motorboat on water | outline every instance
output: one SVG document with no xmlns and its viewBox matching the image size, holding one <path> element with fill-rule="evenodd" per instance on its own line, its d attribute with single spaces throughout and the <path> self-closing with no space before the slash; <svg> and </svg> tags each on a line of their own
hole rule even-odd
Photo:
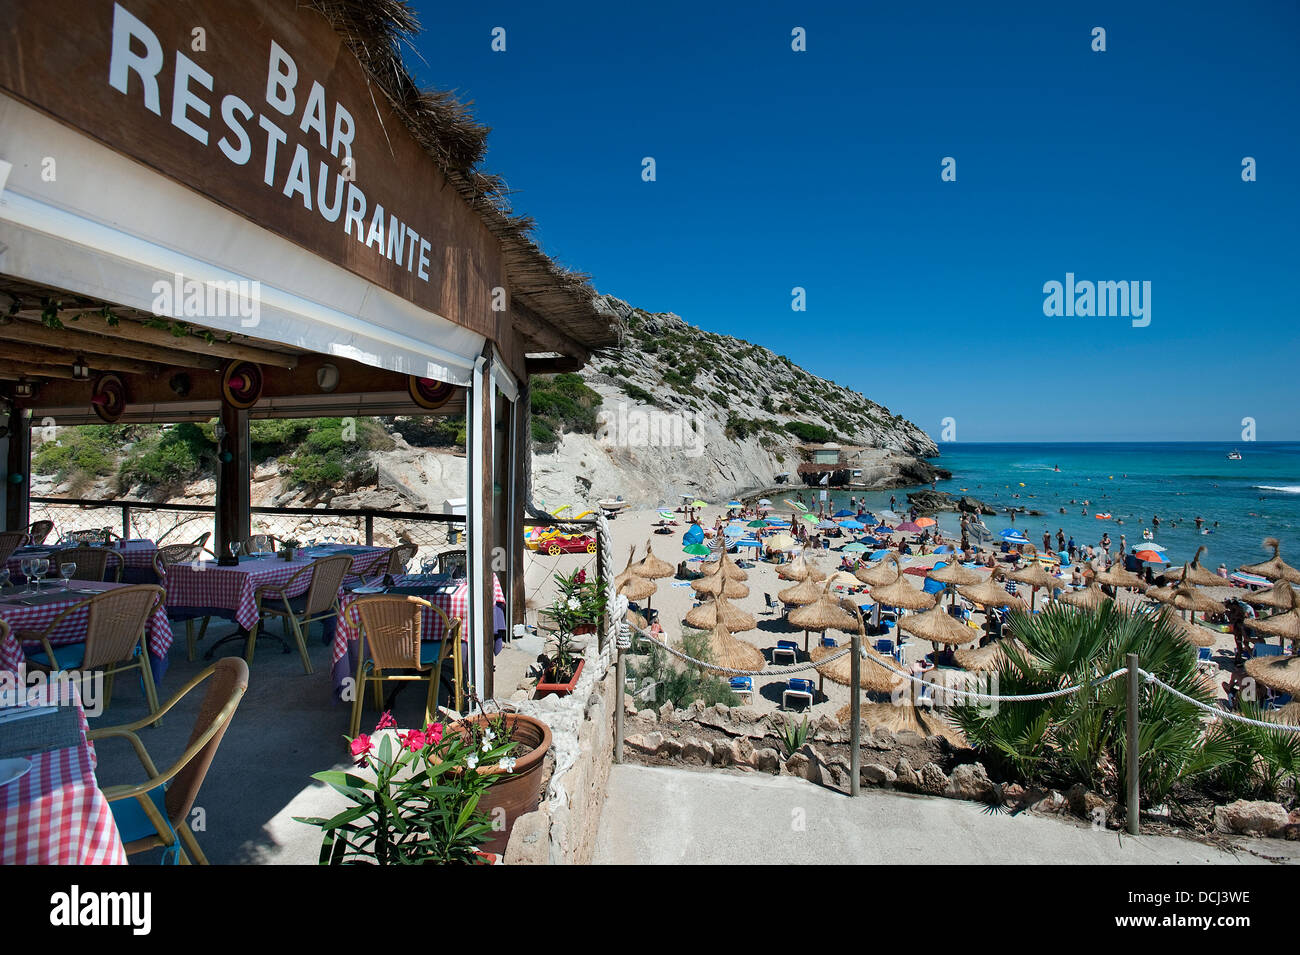
<svg viewBox="0 0 1300 955">
<path fill-rule="evenodd" d="M 1227 454 L 1227 459 L 1235 461 L 1243 460 L 1243 457 L 1239 450 L 1234 449 Z"/>
</svg>

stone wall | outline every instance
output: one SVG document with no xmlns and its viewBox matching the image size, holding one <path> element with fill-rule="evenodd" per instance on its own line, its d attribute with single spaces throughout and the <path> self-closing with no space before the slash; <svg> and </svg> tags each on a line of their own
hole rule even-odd
<svg viewBox="0 0 1300 955">
<path fill-rule="evenodd" d="M 613 755 L 614 709 L 616 699 L 616 671 L 600 653 L 592 651 L 574 693 L 567 697 L 550 697 L 518 703 L 519 710 L 546 722 L 552 729 L 554 768 L 538 810 L 517 818 L 503 857 L 506 864 L 588 864 L 591 859 Z"/>
</svg>

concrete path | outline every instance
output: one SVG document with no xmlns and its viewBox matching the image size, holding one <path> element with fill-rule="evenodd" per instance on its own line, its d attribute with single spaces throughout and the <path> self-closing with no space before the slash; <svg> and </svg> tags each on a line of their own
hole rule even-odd
<svg viewBox="0 0 1300 955">
<path fill-rule="evenodd" d="M 854 799 L 794 778 L 626 765 L 613 766 L 593 860 L 601 864 L 915 864 L 938 863 L 981 864 L 1245 864 L 1265 861 L 1245 851 L 1234 854 L 1176 837 L 1133 837 L 1028 814 L 992 813 L 979 803 L 868 790 Z M 1270 840 L 1253 844 L 1267 855 L 1296 855 L 1292 844 Z"/>
</svg>

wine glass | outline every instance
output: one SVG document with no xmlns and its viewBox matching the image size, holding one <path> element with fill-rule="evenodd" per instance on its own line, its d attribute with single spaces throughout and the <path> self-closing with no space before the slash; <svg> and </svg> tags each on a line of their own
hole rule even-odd
<svg viewBox="0 0 1300 955">
<path fill-rule="evenodd" d="M 229 542 L 228 547 L 231 556 L 237 561 L 243 549 L 243 542 L 237 540 Z"/>
<path fill-rule="evenodd" d="M 70 580 L 76 572 L 77 566 L 76 562 L 63 562 L 59 564 L 59 569 L 62 579 L 64 590 L 70 589 Z"/>
<path fill-rule="evenodd" d="M 33 569 L 36 579 L 38 591 L 45 575 L 46 576 L 49 570 L 49 558 L 33 558 Z"/>
<path fill-rule="evenodd" d="M 33 558 L 22 558 L 20 564 L 21 573 L 24 578 L 24 588 L 22 593 L 28 593 L 27 586 L 31 581 L 33 572 L 32 568 Z"/>
</svg>

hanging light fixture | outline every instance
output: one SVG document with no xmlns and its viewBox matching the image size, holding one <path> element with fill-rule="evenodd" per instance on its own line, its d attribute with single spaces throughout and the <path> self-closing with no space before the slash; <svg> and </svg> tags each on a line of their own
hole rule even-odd
<svg viewBox="0 0 1300 955">
<path fill-rule="evenodd" d="M 14 395 L 18 398 L 29 398 L 33 396 L 34 392 L 34 387 L 33 383 L 25 379 L 21 379 L 14 384 Z"/>
<path fill-rule="evenodd" d="M 75 379 L 81 381 L 89 380 L 91 376 L 91 370 L 83 356 L 79 355 L 74 360 L 72 367 L 72 372 Z"/>
</svg>

